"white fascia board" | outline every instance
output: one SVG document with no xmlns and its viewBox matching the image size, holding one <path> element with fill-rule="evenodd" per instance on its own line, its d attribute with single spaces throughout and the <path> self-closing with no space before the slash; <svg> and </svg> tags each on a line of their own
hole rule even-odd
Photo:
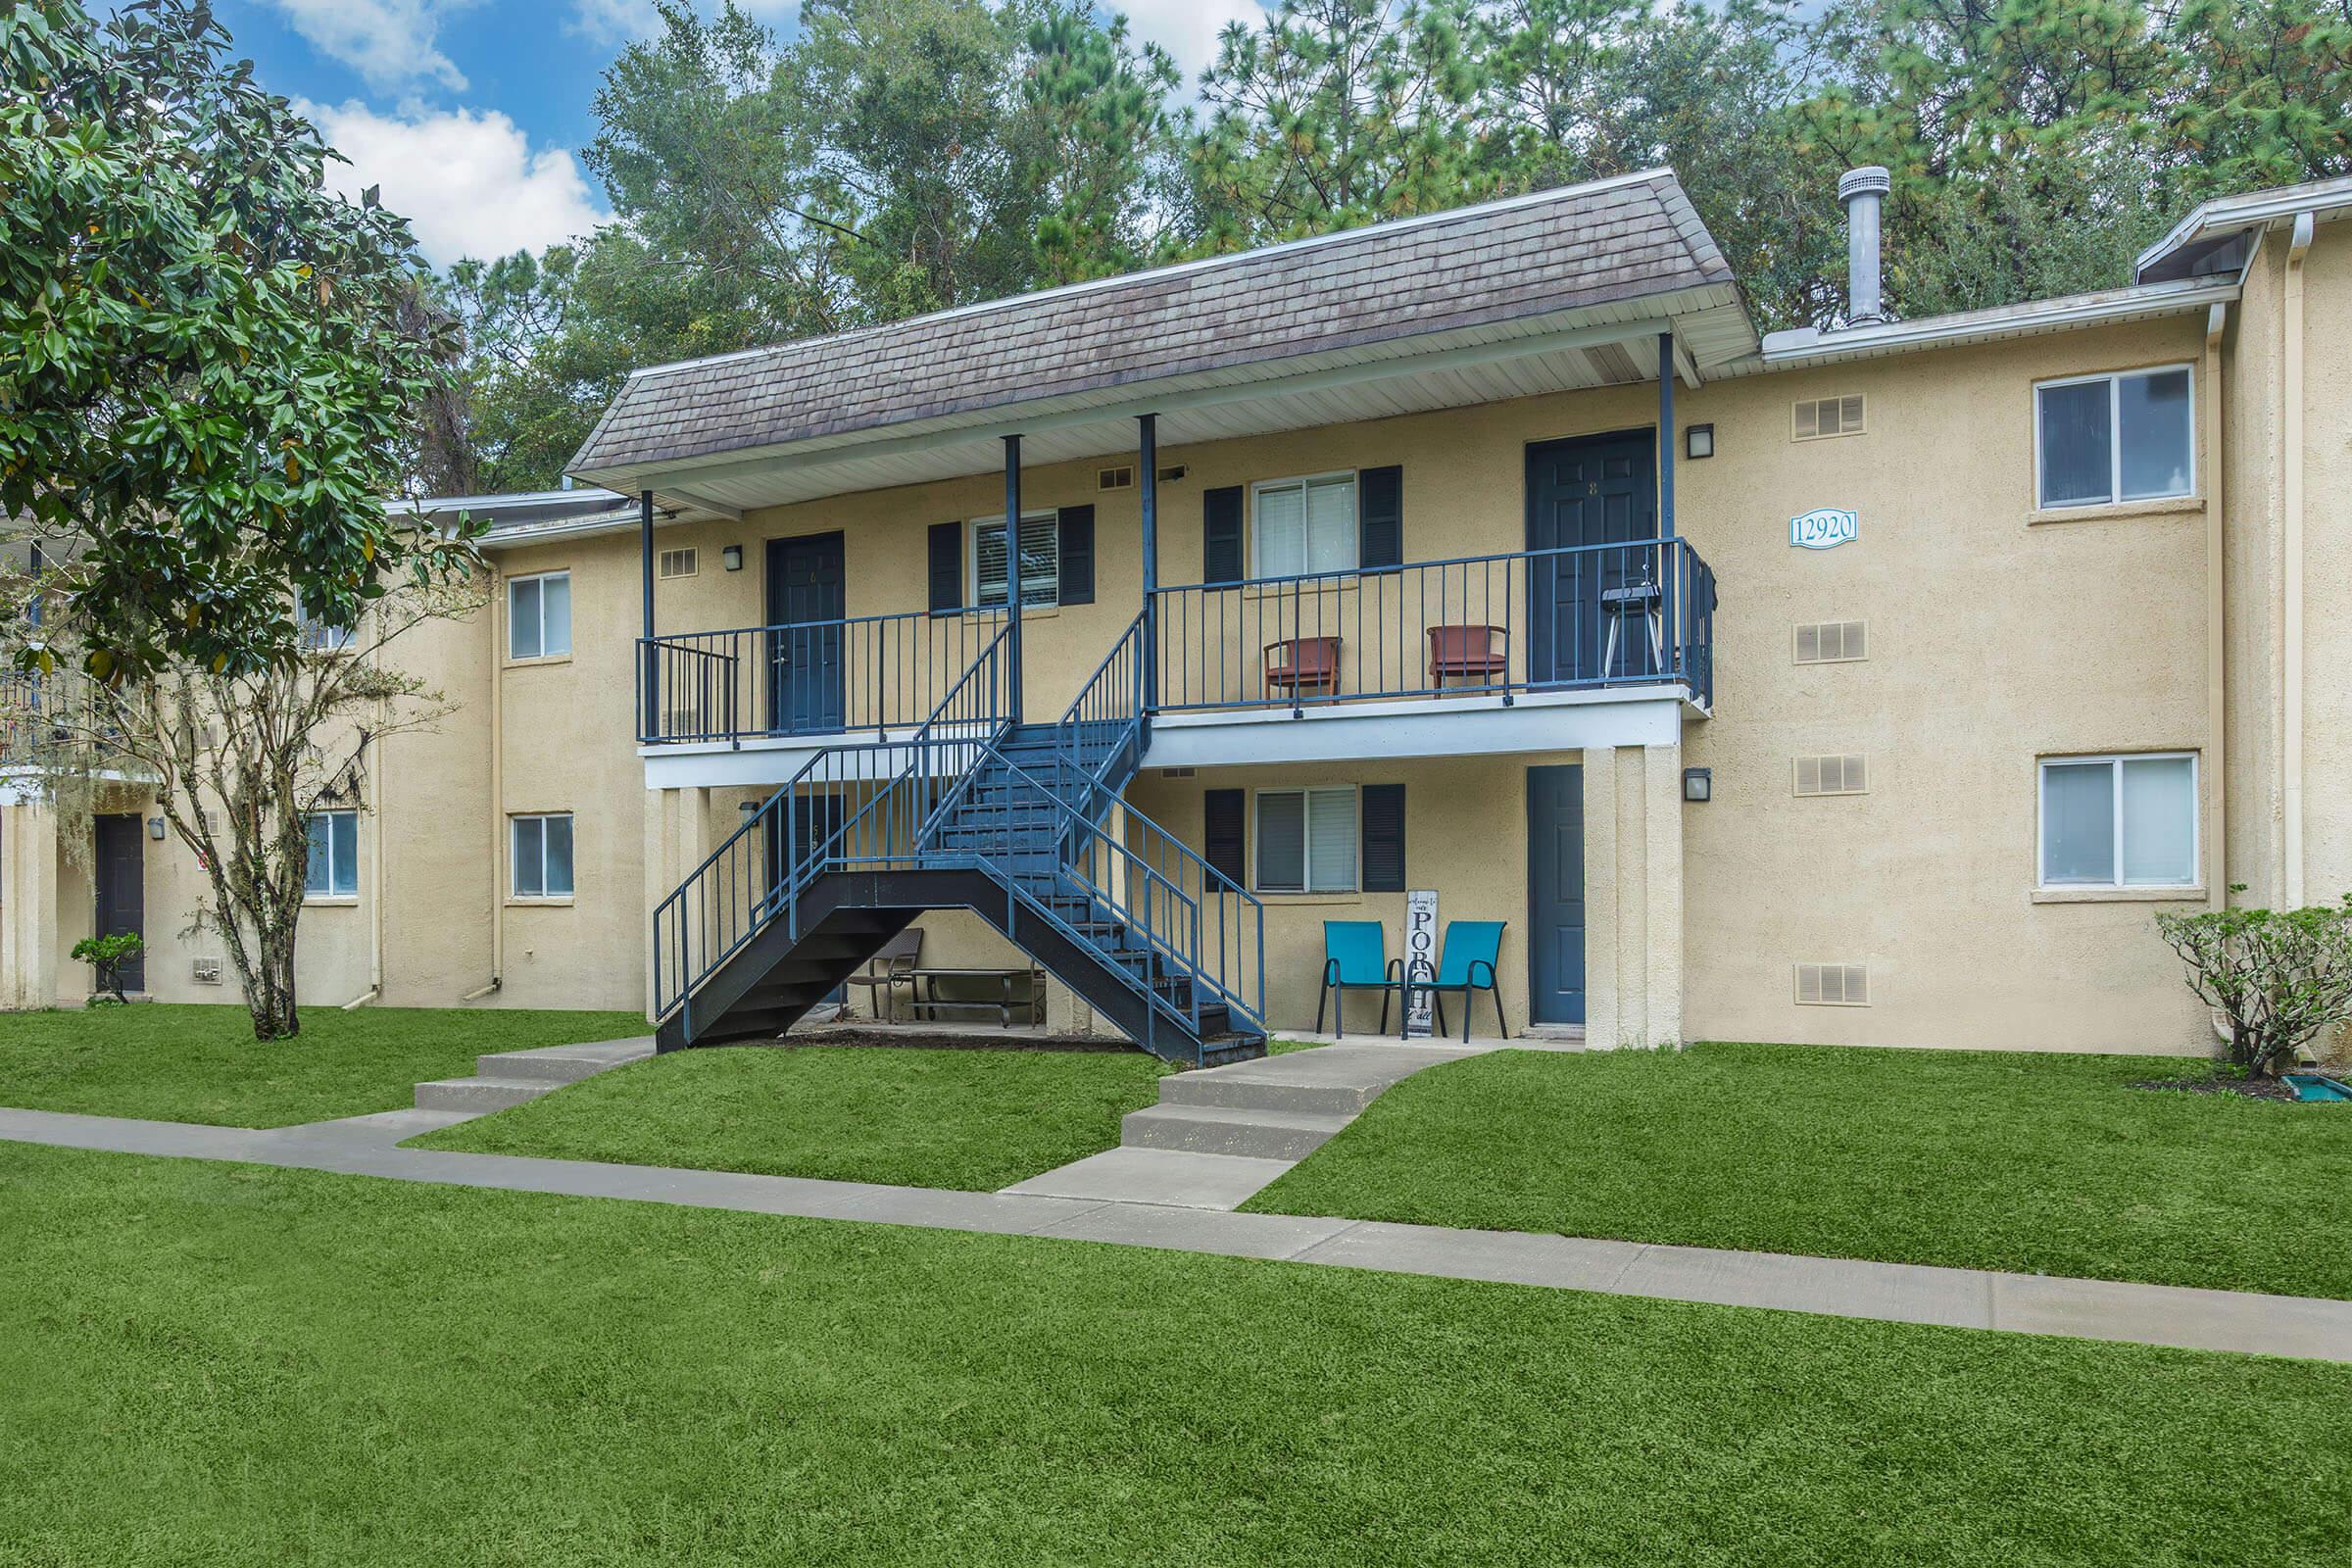
<svg viewBox="0 0 2352 1568">
<path fill-rule="evenodd" d="M 1721 368 L 1718 374 L 1792 369 L 1844 360 L 1962 345 L 2164 316 L 2205 312 L 2212 304 L 2234 302 L 2241 292 L 2237 281 L 2229 277 L 2176 280 L 1943 317 L 1829 331 L 1806 327 L 1766 334 L 1759 359 L 1741 366 Z"/>
<path fill-rule="evenodd" d="M 2267 226 L 2307 212 L 2320 221 L 2339 218 L 2352 208 L 2352 175 L 2296 185 L 2215 198 L 2197 206 L 2161 239 L 2140 253 L 2134 263 L 2135 276 L 2183 247 L 2207 237 L 2234 233 L 2250 227 Z"/>
<path fill-rule="evenodd" d="M 1688 705 L 1686 689 L 1677 684 L 1522 695 L 1508 707 L 1497 697 L 1364 703 L 1311 707 L 1296 717 L 1287 708 L 1163 714 L 1153 718 L 1145 767 L 1374 760 L 1393 758 L 1552 753 L 1608 747 L 1669 744 L 1677 740 Z"/>
<path fill-rule="evenodd" d="M 915 726 L 893 727 L 877 739 L 871 732 L 751 739 L 736 747 L 724 742 L 641 745 L 637 750 L 644 764 L 646 789 L 779 786 L 792 779 L 818 754 L 833 751 L 841 760 L 825 782 L 866 783 L 892 780 L 912 765 L 916 754 L 908 744 Z M 973 733 L 971 747 L 956 746 L 954 734 L 933 735 L 932 766 L 950 774 L 969 767 L 981 736 Z"/>
</svg>

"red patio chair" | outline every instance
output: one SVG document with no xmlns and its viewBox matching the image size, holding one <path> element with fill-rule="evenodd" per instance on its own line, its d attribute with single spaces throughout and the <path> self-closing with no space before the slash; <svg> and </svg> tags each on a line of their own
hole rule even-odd
<svg viewBox="0 0 2352 1568">
<path fill-rule="evenodd" d="M 1489 686 L 1501 680 L 1507 672 L 1507 631 L 1503 628 L 1485 624 L 1436 625 L 1427 628 L 1432 687 L 1442 686 L 1447 677 L 1475 680 Z"/>
<path fill-rule="evenodd" d="M 1296 703 L 1304 687 L 1321 687 L 1336 696 L 1342 638 L 1321 636 L 1279 640 L 1264 647 L 1264 684 L 1268 691 L 1286 691 Z"/>
</svg>

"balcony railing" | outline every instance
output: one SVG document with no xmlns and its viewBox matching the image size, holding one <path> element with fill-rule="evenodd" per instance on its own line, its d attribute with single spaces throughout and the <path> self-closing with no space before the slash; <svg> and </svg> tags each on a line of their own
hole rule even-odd
<svg viewBox="0 0 2352 1568">
<path fill-rule="evenodd" d="M 1243 709 L 1308 709 L 1376 700 L 1492 697 L 1510 704 L 1526 693 L 1679 684 L 1702 707 L 1712 706 L 1713 571 L 1683 539 L 1655 539 L 1158 589 L 1067 716 L 1090 741 L 1116 737 L 1146 713 Z M 640 642 L 638 707 L 643 743 L 741 743 L 748 739 L 809 736 L 889 739 L 922 723 L 1007 625 L 1001 608 L 664 635 Z"/>
<path fill-rule="evenodd" d="M 906 613 L 660 636 L 639 641 L 637 707 L 641 744 L 738 742 L 753 738 L 840 735 L 872 730 L 876 736 L 923 723 L 992 643 L 1005 622 L 1003 609 Z"/>
<path fill-rule="evenodd" d="M 1395 567 L 1335 571 L 1158 590 L 1152 597 L 1156 711 L 1249 708 L 1291 709 L 1381 699 L 1499 696 L 1581 688 L 1680 683 L 1703 706 L 1712 702 L 1713 573 L 1685 541 L 1672 538 L 1404 564 Z"/>
</svg>

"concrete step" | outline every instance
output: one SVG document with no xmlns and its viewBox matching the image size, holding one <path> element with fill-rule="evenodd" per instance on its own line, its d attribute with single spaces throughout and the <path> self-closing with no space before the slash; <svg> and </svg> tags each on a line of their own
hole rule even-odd
<svg viewBox="0 0 2352 1568">
<path fill-rule="evenodd" d="M 1160 1102 L 1164 1105 L 1207 1106 L 1238 1110 L 1349 1117 L 1361 1112 L 1387 1087 L 1222 1076 L 1213 1072 L 1198 1071 L 1169 1075 L 1160 1083 Z"/>
<path fill-rule="evenodd" d="M 637 1040 L 598 1043 L 573 1047 L 555 1047 L 484 1054 L 477 1057 L 477 1074 L 491 1078 L 544 1080 L 555 1083 L 572 1083 L 654 1053 L 651 1036 Z"/>
<path fill-rule="evenodd" d="M 1351 1119 L 1348 1115 L 1247 1110 L 1219 1106 L 1161 1103 L 1129 1113 L 1123 1120 L 1123 1146 L 1279 1160 L 1299 1160 L 1341 1130 Z"/>
<path fill-rule="evenodd" d="M 561 1082 L 545 1079 L 520 1079 L 486 1077 L 467 1077 L 420 1083 L 416 1086 L 415 1102 L 416 1108 L 426 1110 L 461 1110 L 485 1113 L 533 1101 L 563 1086 Z"/>
</svg>

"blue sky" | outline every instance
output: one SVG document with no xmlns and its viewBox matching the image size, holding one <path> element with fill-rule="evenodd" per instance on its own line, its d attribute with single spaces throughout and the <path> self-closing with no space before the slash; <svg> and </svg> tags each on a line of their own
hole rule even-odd
<svg viewBox="0 0 2352 1568">
<path fill-rule="evenodd" d="M 348 190 L 379 183 L 387 204 L 412 220 L 424 254 L 435 264 L 544 246 L 585 231 L 606 217 L 605 203 L 575 156 L 595 130 L 592 105 L 602 70 L 624 43 L 654 27 L 652 0 L 216 0 L 216 13 L 267 86 L 298 102 L 354 166 L 337 176 Z M 1259 16 L 1257 0 L 1131 0 L 1122 5 L 1140 35 L 1167 45 L 1190 76 L 1207 61 L 1218 28 L 1231 18 Z M 746 8 L 779 27 L 790 28 L 798 0 L 751 0 Z"/>
</svg>

